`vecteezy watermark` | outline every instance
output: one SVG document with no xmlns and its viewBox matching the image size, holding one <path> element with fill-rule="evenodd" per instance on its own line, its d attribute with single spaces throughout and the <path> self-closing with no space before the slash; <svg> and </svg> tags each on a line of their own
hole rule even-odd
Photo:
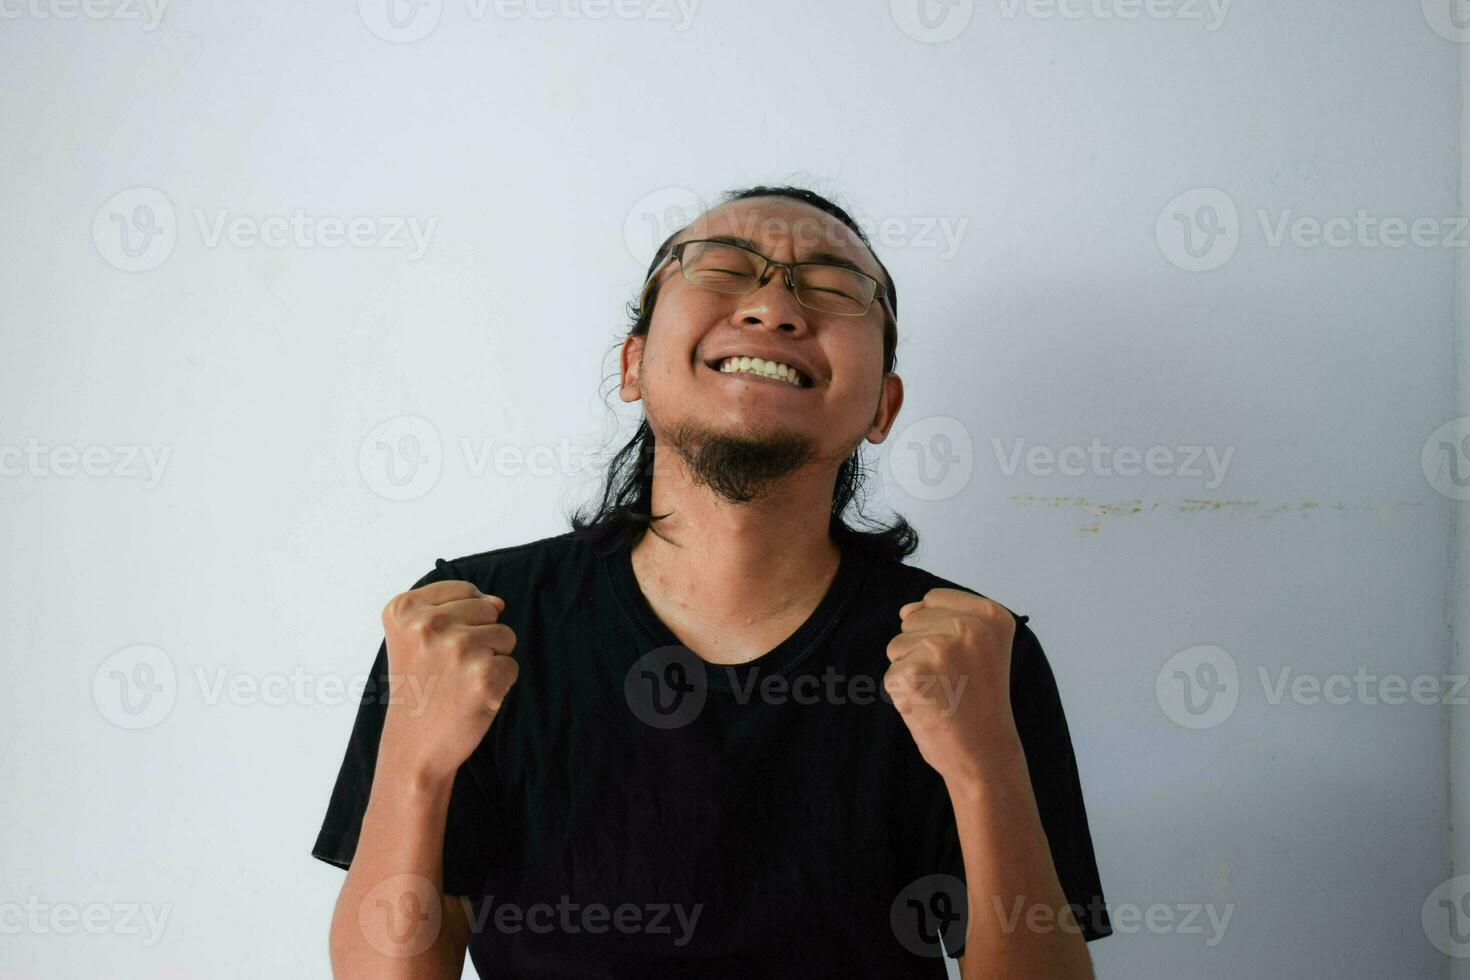
<svg viewBox="0 0 1470 980">
<path fill-rule="evenodd" d="M 1233 0 L 995 0 L 998 12 L 1004 19 L 1013 21 L 1023 17 L 1034 20 L 1099 21 L 1169 20 L 1202 23 L 1207 32 L 1217 32 L 1223 25 Z M 890 14 L 902 32 L 915 40 L 933 44 L 951 40 L 963 33 L 973 19 L 976 5 L 974 0 L 890 0 Z"/>
<path fill-rule="evenodd" d="M 1153 446 L 1142 448 L 1131 446 L 1109 447 L 1094 436 L 1086 447 L 1071 445 L 1054 448 L 1038 444 L 1027 449 L 1025 439 L 1017 438 L 1008 449 L 1000 437 L 992 437 L 992 447 L 1001 473 L 1007 477 L 1014 476 L 1020 468 L 1024 451 L 1025 470 L 1028 475 L 1040 477 L 1059 475 L 1069 477 L 1092 476 L 1096 477 L 1149 475 L 1155 477 L 1200 479 L 1208 476 L 1203 487 L 1214 490 L 1223 484 L 1235 446 L 1226 447 L 1222 452 L 1214 446 Z M 1209 462 L 1208 475 L 1198 464 L 1202 457 Z"/>
<path fill-rule="evenodd" d="M 624 220 L 624 239 L 630 253 L 643 265 L 650 263 L 659 246 L 671 235 L 689 225 L 709 208 L 696 192 L 684 187 L 665 187 L 646 194 L 631 206 Z M 852 220 L 874 246 L 892 249 L 910 248 L 935 252 L 940 260 L 950 260 L 958 254 L 969 226 L 968 216 L 928 215 L 899 215 L 873 216 L 855 213 Z M 839 251 L 847 242 L 847 231 L 833 224 L 815 221 L 793 223 L 780 217 L 749 212 L 731 219 L 735 226 L 733 234 L 754 242 L 765 236 L 790 240 L 797 256 L 816 250 Z"/>
<path fill-rule="evenodd" d="M 968 918 L 968 899 L 964 881 L 948 874 L 935 874 L 919 878 L 903 888 L 890 905 L 890 926 L 896 939 L 910 952 L 916 955 L 933 958 L 943 956 L 946 950 L 956 950 L 965 940 Z"/>
<path fill-rule="evenodd" d="M 93 242 L 99 253 L 108 263 L 121 270 L 131 272 L 147 271 L 159 266 L 171 255 L 177 240 L 177 216 L 172 203 L 162 191 L 148 187 L 135 187 L 117 193 L 102 204 L 94 216 L 92 227 Z"/>
<path fill-rule="evenodd" d="M 93 701 L 105 719 L 122 728 L 134 730 L 151 728 L 164 721 L 172 710 L 178 695 L 176 673 L 172 659 L 160 648 L 149 645 L 135 645 L 117 651 L 106 658 L 94 672 L 92 684 Z"/>
<path fill-rule="evenodd" d="M 437 485 L 444 467 L 445 455 L 442 437 L 434 424 L 419 416 L 400 416 L 382 422 L 366 435 L 358 448 L 359 473 L 368 489 L 390 501 L 407 501 L 425 496 Z M 554 444 L 517 445 L 485 437 L 476 440 L 461 435 L 456 443 L 465 472 L 473 479 L 493 475 L 505 478 L 583 476 L 599 472 L 603 462 L 600 451 L 589 439 L 575 440 L 564 437 Z"/>
<path fill-rule="evenodd" d="M 406 259 L 417 262 L 427 251 L 439 218 L 410 215 L 358 215 L 346 218 L 334 215 L 314 215 L 299 207 L 286 214 L 258 216 L 232 213 L 229 209 L 220 208 L 210 212 L 197 208 L 192 211 L 204 247 L 217 248 L 223 241 L 236 248 L 315 248 L 334 249 L 346 246 L 361 249 L 407 250 Z"/>
<path fill-rule="evenodd" d="M 444 470 L 444 448 L 437 429 L 429 420 L 413 415 L 402 415 L 380 423 L 364 437 L 357 451 L 357 469 L 367 487 L 379 496 L 391 500 L 413 500 L 429 492 L 439 483 L 439 474 Z"/>
<path fill-rule="evenodd" d="M 624 697 L 635 717 L 656 729 L 682 728 L 698 718 L 707 701 L 711 675 L 722 680 L 735 704 L 857 705 L 862 706 L 880 702 L 892 705 L 896 696 L 910 703 L 934 704 L 944 718 L 954 714 L 970 678 L 928 674 L 892 681 L 897 690 L 889 690 L 882 678 L 869 674 L 846 675 L 829 664 L 820 674 L 804 672 L 791 676 L 761 673 L 757 665 L 742 679 L 736 667 L 710 665 L 687 647 L 677 644 L 656 648 L 636 659 L 625 674 Z"/>
<path fill-rule="evenodd" d="M 314 214 L 299 206 L 284 213 L 260 215 L 234 213 L 229 208 L 195 208 L 190 211 L 203 247 L 213 249 L 227 245 L 232 248 L 361 249 L 404 250 L 409 261 L 421 259 L 428 249 L 439 218 L 410 215 L 350 215 Z M 178 217 L 172 201 L 157 188 L 137 187 L 118 192 L 101 205 L 93 218 L 92 231 L 93 243 L 104 260 L 122 271 L 146 272 L 163 264 L 173 252 L 179 235 Z"/>
<path fill-rule="evenodd" d="M 708 208 L 696 191 L 683 187 L 663 187 L 645 194 L 629 208 L 624 220 L 624 242 L 631 255 L 644 267 L 650 264 L 660 245 L 671 235 L 690 224 Z"/>
<path fill-rule="evenodd" d="M 1220 188 L 1202 187 L 1184 192 L 1167 203 L 1157 217 L 1155 231 L 1157 244 L 1166 259 L 1180 268 L 1192 272 L 1211 271 L 1224 265 L 1236 252 L 1240 239 L 1240 225 L 1238 211 L 1232 198 Z"/>
<path fill-rule="evenodd" d="M 1112 446 L 1093 436 L 1088 443 L 1057 446 L 1028 445 L 1025 438 L 1006 439 L 992 436 L 991 445 L 1000 474 L 1009 479 L 1021 471 L 1038 478 L 1137 476 L 1201 480 L 1205 489 L 1216 489 L 1224 482 L 1235 448 L 1197 445 Z M 953 497 L 967 487 L 974 470 L 974 446 L 968 427 L 959 420 L 945 415 L 919 419 L 888 439 L 887 462 L 895 483 L 917 499 L 932 501 Z"/>
<path fill-rule="evenodd" d="M 1457 706 L 1470 705 L 1470 674 L 1423 674 L 1411 676 L 1394 673 L 1381 674 L 1362 664 L 1351 673 L 1337 672 L 1324 675 L 1298 672 L 1288 665 L 1273 670 L 1259 665 L 1255 671 L 1265 703 L 1275 707 L 1287 702 L 1301 706 L 1390 705 Z M 1167 718 L 1187 729 L 1205 729 L 1219 726 L 1233 714 L 1242 695 L 1241 675 L 1233 655 L 1218 646 L 1202 645 L 1185 649 L 1171 656 L 1155 674 L 1156 699 Z"/>
<path fill-rule="evenodd" d="M 905 491 L 919 500 L 932 501 L 947 499 L 963 491 L 972 477 L 974 465 L 974 447 L 968 428 L 959 420 L 945 415 L 917 419 L 888 440 L 889 449 L 885 457 L 893 480 Z"/>
<path fill-rule="evenodd" d="M 1433 946 L 1445 955 L 1455 958 L 1470 957 L 1470 874 L 1459 874 L 1441 883 L 1428 894 L 1421 908 L 1421 923 L 1425 934 Z"/>
<path fill-rule="evenodd" d="M 25 18 L 39 20 L 71 20 L 79 18 L 90 20 L 141 21 L 143 32 L 151 32 L 157 29 L 163 17 L 169 0 L 0 0 L 0 20 L 17 20 Z"/>
<path fill-rule="evenodd" d="M 79 474 L 91 477 L 139 480 L 145 489 L 153 489 L 160 483 L 173 450 L 171 446 L 128 445 L 48 446 L 31 436 L 23 446 L 15 444 L 0 444 L 0 477 L 71 477 Z"/>
<path fill-rule="evenodd" d="M 1039 20 L 1061 19 L 1070 21 L 1091 20 L 1095 21 L 1172 20 L 1183 22 L 1202 22 L 1205 31 L 1213 33 L 1222 27 L 1233 0 L 996 0 L 1001 14 L 1006 20 L 1014 20 L 1021 16 Z"/>
<path fill-rule="evenodd" d="M 565 895 L 560 896 L 555 904 L 540 902 L 523 905 L 498 900 L 489 894 L 477 910 L 463 897 L 471 932 L 479 933 L 492 926 L 496 933 L 515 934 L 524 931 L 544 935 L 555 933 L 565 935 L 584 933 L 597 935 L 614 932 L 626 935 L 667 935 L 674 947 L 683 947 L 690 942 L 703 909 L 702 902 L 686 906 L 681 903 L 652 902 L 643 904 L 621 903 L 612 906 L 598 902 L 580 903 Z"/>
<path fill-rule="evenodd" d="M 935 44 L 952 40 L 962 34 L 973 19 L 976 0 L 890 0 L 889 4 L 891 17 L 902 32 L 911 38 L 924 43 Z"/>
<path fill-rule="evenodd" d="M 854 221 L 872 243 L 891 249 L 909 248 L 936 251 L 936 257 L 942 261 L 950 260 L 958 253 L 969 224 L 968 216 L 889 216 L 878 218 L 862 215 L 854 217 Z"/>
<path fill-rule="evenodd" d="M 1071 915 L 1064 915 L 1062 910 L 1045 903 L 1027 903 L 1025 896 L 1017 896 L 1007 904 L 1000 896 L 993 895 L 989 898 L 1003 930 L 1007 934 L 1022 930 L 1033 933 L 1066 932 L 1076 934 L 1087 930 L 1088 923 L 1095 932 L 1106 922 L 1115 933 L 1130 934 L 1145 930 L 1154 934 L 1196 935 L 1205 937 L 1204 946 L 1215 947 L 1222 941 L 1235 908 L 1234 902 L 1220 907 L 1212 903 L 1153 903 L 1146 906 L 1123 902 L 1104 905 L 1096 896 L 1085 906 L 1080 903 L 1070 903 L 1064 907 Z"/>
<path fill-rule="evenodd" d="M 708 689 L 705 662 L 686 646 L 676 644 L 657 648 L 639 657 L 630 667 L 625 676 L 624 689 L 625 700 L 635 717 L 649 726 L 664 730 L 680 728 L 694 721 L 702 712 L 708 696 Z"/>
<path fill-rule="evenodd" d="M 477 23 L 491 17 L 503 21 L 602 21 L 610 18 L 670 24 L 676 33 L 689 30 L 701 0 L 464 0 L 464 16 Z M 359 0 L 359 13 L 364 24 L 372 34 L 389 43 L 409 43 L 423 39 L 436 29 L 443 16 L 444 0 Z"/>
<path fill-rule="evenodd" d="M 1294 209 L 1255 209 L 1263 243 L 1269 248 L 1328 249 L 1396 250 L 1408 247 L 1460 249 L 1470 247 L 1470 216 L 1413 216 L 1380 215 L 1361 208 L 1351 215 L 1317 216 L 1297 213 Z M 1197 272 L 1217 270 L 1235 256 L 1243 230 L 1236 203 L 1225 191 L 1209 187 L 1190 190 L 1168 202 L 1156 221 L 1156 238 L 1163 256 L 1179 268 Z"/>
<path fill-rule="evenodd" d="M 510 935 L 528 932 L 543 935 L 607 934 L 668 936 L 673 947 L 683 947 L 690 942 L 703 909 L 703 903 L 690 904 L 660 902 L 607 904 L 596 902 L 581 903 L 564 894 L 555 902 L 519 903 L 500 901 L 492 893 L 475 902 L 464 896 L 458 898 L 472 934 L 478 935 L 490 931 Z M 442 927 L 442 901 L 431 880 L 416 874 L 398 874 L 384 879 L 367 892 L 358 908 L 358 925 L 370 945 L 382 954 L 396 958 L 414 957 L 432 946 Z"/>
<path fill-rule="evenodd" d="M 1426 21 L 1434 32 L 1445 39 L 1458 43 L 1470 43 L 1470 10 L 1462 0 L 1421 0 L 1422 11 Z"/>
<path fill-rule="evenodd" d="M 197 664 L 192 673 L 195 695 L 205 706 L 214 707 L 224 703 L 239 707 L 259 706 L 330 706 L 362 703 L 367 687 L 376 681 L 370 673 L 347 675 L 313 672 L 298 664 L 285 672 L 246 673 L 227 666 L 205 667 Z M 154 645 L 134 645 L 111 654 L 95 669 L 92 681 L 93 703 L 105 719 L 127 730 L 141 730 L 158 726 L 170 715 L 181 693 L 178 672 L 170 655 Z M 375 698 L 378 704 L 403 704 L 411 717 L 417 717 L 425 711 L 438 679 L 390 673 L 378 680 Z"/>
<path fill-rule="evenodd" d="M 416 416 L 400 416 L 382 422 L 366 435 L 359 447 L 359 472 L 366 486 L 378 495 L 390 500 L 403 501 L 422 497 L 437 485 L 443 466 L 442 442 L 437 428 L 427 420 Z"/>
<path fill-rule="evenodd" d="M 0 901 L 0 935 L 72 935 L 80 931 L 92 935 L 109 935 L 144 936 L 141 942 L 144 947 L 155 946 L 162 936 L 173 907 L 172 902 L 161 905 L 131 902 L 109 903 L 94 902 L 81 905 L 69 902 L 44 902 L 32 894 L 24 902 Z"/>
<path fill-rule="evenodd" d="M 1444 424 L 1434 431 L 1425 442 L 1421 458 L 1423 471 L 1431 486 L 1440 494 L 1454 500 L 1470 500 L 1470 416 L 1458 418 Z"/>
<path fill-rule="evenodd" d="M 411 958 L 428 950 L 438 938 L 442 926 L 443 908 L 440 893 L 429 879 L 421 875 L 407 873 L 390 876 L 375 884 L 360 901 L 357 911 L 359 929 L 369 945 L 382 955 L 394 958 Z"/>
<path fill-rule="evenodd" d="M 245 673 L 228 666 L 217 666 L 210 670 L 196 665 L 193 675 L 201 700 L 207 706 L 214 707 L 223 702 L 236 706 L 302 706 L 360 704 L 367 687 L 375 681 L 369 673 L 347 675 L 312 672 L 297 664 L 287 672 Z M 426 681 L 417 676 L 388 673 L 386 689 L 380 684 L 375 700 L 379 704 L 405 704 L 410 717 L 419 717 L 426 709 L 438 678 L 431 675 Z"/>
</svg>

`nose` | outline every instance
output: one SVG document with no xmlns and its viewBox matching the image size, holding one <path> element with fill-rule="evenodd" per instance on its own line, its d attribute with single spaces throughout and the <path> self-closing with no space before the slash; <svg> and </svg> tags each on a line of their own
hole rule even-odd
<svg viewBox="0 0 1470 980">
<path fill-rule="evenodd" d="M 765 281 L 750 292 L 741 296 L 736 311 L 737 318 L 743 323 L 749 325 L 761 324 L 788 333 L 802 335 L 810 329 L 805 308 L 797 300 L 793 291 L 786 281 L 787 270 L 771 266 L 766 272 Z"/>
</svg>

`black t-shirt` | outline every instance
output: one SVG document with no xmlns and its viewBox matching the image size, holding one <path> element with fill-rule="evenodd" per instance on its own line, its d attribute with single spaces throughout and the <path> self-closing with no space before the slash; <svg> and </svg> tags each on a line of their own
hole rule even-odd
<svg viewBox="0 0 1470 980">
<path fill-rule="evenodd" d="M 926 763 L 882 686 L 888 641 L 900 630 L 899 607 L 935 587 L 965 588 L 917 568 L 844 546 L 837 576 L 810 618 L 774 649 L 744 665 L 703 663 L 657 618 L 639 588 L 627 549 L 605 559 L 570 533 L 441 563 L 414 586 L 459 577 L 506 601 L 501 621 L 514 628 L 519 675 L 486 737 L 456 775 L 445 827 L 445 892 L 473 899 L 469 956 L 486 978 L 731 977 L 944 977 L 940 935 L 951 957 L 963 952 L 963 863 L 951 804 L 942 778 Z M 1018 616 L 1011 671 L 1011 703 L 1043 824 L 1061 883 L 1088 940 L 1111 934 L 1072 747 L 1053 672 L 1024 616 Z M 386 648 L 381 644 L 312 855 L 345 869 L 353 856 L 371 785 L 388 696 Z"/>
</svg>

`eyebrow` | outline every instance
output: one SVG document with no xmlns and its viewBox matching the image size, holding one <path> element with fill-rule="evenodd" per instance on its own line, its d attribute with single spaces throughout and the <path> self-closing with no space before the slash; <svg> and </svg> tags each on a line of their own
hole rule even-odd
<svg viewBox="0 0 1470 980">
<path fill-rule="evenodd" d="M 876 280 L 875 276 L 850 259 L 842 255 L 822 250 L 811 253 L 803 259 L 798 260 L 798 263 L 819 262 L 840 266 L 860 273 Z M 743 237 L 720 234 L 707 235 L 704 240 L 714 241 L 743 247 L 763 255 L 761 248 L 755 243 Z"/>
</svg>

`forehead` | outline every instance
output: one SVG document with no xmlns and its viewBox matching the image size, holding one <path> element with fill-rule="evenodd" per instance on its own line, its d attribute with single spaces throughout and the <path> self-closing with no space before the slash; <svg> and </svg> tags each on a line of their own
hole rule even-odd
<svg viewBox="0 0 1470 980">
<path fill-rule="evenodd" d="M 727 236 L 748 241 L 759 251 L 778 260 L 790 255 L 797 261 L 847 260 L 880 281 L 885 278 L 868 249 L 851 229 L 835 217 L 805 202 L 779 198 L 750 198 L 718 206 L 705 213 L 678 235 L 676 241 L 716 236 Z"/>
</svg>

